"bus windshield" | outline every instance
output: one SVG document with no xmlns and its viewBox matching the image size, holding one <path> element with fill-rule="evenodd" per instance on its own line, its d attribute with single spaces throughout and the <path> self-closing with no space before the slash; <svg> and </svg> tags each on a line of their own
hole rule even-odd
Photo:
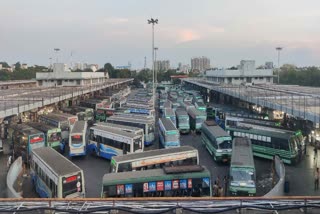
<svg viewBox="0 0 320 214">
<path fill-rule="evenodd" d="M 82 135 L 73 135 L 72 137 L 71 135 L 72 143 L 73 144 L 82 144 Z"/>
<path fill-rule="evenodd" d="M 231 181 L 236 182 L 248 182 L 250 184 L 254 185 L 255 176 L 254 175 L 254 170 L 249 168 L 232 168 L 230 176 L 231 176 Z"/>
<path fill-rule="evenodd" d="M 62 140 L 61 139 L 61 133 L 60 132 L 56 132 L 54 133 L 50 133 L 48 136 L 48 142 L 54 142 Z"/>
<path fill-rule="evenodd" d="M 298 149 L 296 139 L 295 137 L 291 137 L 289 140 L 290 146 L 292 151 L 298 151 Z"/>
<path fill-rule="evenodd" d="M 217 138 L 217 142 L 219 147 L 219 149 L 231 149 L 232 147 L 232 142 L 231 137 L 224 137 L 222 138 Z"/>
<path fill-rule="evenodd" d="M 185 117 L 180 117 L 179 119 L 179 123 L 182 124 L 190 123 L 189 122 L 189 118 Z"/>
<path fill-rule="evenodd" d="M 179 141 L 179 135 L 177 132 L 176 134 L 172 134 L 166 135 L 166 141 L 170 142 L 174 142 Z"/>
</svg>

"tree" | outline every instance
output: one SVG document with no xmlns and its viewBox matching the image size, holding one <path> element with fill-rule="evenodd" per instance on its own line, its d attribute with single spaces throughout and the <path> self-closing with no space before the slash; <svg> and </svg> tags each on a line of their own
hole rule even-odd
<svg viewBox="0 0 320 214">
<path fill-rule="evenodd" d="M 117 78 L 116 75 L 115 70 L 111 63 L 106 63 L 104 66 L 104 72 L 108 72 L 110 78 Z"/>
<path fill-rule="evenodd" d="M 21 64 L 22 63 L 18 62 L 16 63 L 15 64 L 15 70 L 20 70 L 21 68 Z"/>
</svg>

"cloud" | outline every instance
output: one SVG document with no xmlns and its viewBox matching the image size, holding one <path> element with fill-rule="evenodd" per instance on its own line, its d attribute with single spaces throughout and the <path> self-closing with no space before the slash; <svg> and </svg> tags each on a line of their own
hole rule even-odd
<svg viewBox="0 0 320 214">
<path fill-rule="evenodd" d="M 194 30 L 190 29 L 183 29 L 178 32 L 178 42 L 186 42 L 190 41 L 199 40 L 201 37 L 199 33 Z"/>
<path fill-rule="evenodd" d="M 123 24 L 129 22 L 129 19 L 121 17 L 112 17 L 108 18 L 105 18 L 104 21 L 105 23 L 113 25 L 119 24 Z"/>
</svg>

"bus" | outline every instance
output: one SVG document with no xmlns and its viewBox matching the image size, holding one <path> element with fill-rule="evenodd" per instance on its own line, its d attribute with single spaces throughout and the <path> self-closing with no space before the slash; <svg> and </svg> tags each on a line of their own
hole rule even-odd
<svg viewBox="0 0 320 214">
<path fill-rule="evenodd" d="M 231 196 L 256 196 L 256 175 L 251 143 L 250 139 L 246 137 L 242 138 L 237 137 L 233 139 L 232 152 L 229 177 L 230 177 L 229 186 L 229 191 Z"/>
<path fill-rule="evenodd" d="M 200 111 L 206 112 L 207 111 L 206 106 L 204 103 L 200 102 L 195 102 L 195 107 Z"/>
<path fill-rule="evenodd" d="M 90 108 L 94 110 L 94 111 L 98 109 L 98 105 L 101 104 L 102 104 L 102 100 L 94 99 L 87 99 L 89 100 L 84 100 L 80 101 L 80 106 Z"/>
<path fill-rule="evenodd" d="M 71 106 L 73 107 L 63 108 L 59 109 L 64 113 L 75 115 L 78 117 L 78 120 L 88 121 L 92 122 L 94 118 L 94 113 L 93 109 L 79 106 Z"/>
<path fill-rule="evenodd" d="M 172 109 L 175 110 L 179 107 L 180 107 L 180 104 L 177 98 L 177 102 L 173 102 L 172 105 Z M 180 99 L 180 101 L 181 101 L 181 100 Z"/>
<path fill-rule="evenodd" d="M 32 158 L 31 162 L 30 171 L 31 177 L 36 191 L 41 198 L 85 198 L 85 182 L 84 177 L 83 170 L 70 161 L 65 157 L 53 149 L 49 147 L 44 147 L 32 150 Z"/>
<path fill-rule="evenodd" d="M 51 115 L 55 115 L 60 117 L 64 117 L 69 122 L 69 126 L 72 127 L 77 120 L 78 122 L 78 117 L 75 115 L 69 114 L 67 113 L 53 112 L 49 114 Z"/>
<path fill-rule="evenodd" d="M 277 155 L 282 159 L 284 163 L 289 164 L 293 164 L 297 163 L 302 159 L 303 153 L 302 147 L 305 147 L 301 143 L 303 139 L 301 132 L 294 132 L 285 130 L 253 125 L 249 124 L 239 124 L 229 121 L 226 117 L 226 131 L 233 137 L 247 137 L 251 140 L 253 149 L 253 153 L 255 156 L 272 160 L 275 155 Z"/>
<path fill-rule="evenodd" d="M 166 166 L 194 165 L 199 165 L 199 157 L 198 150 L 193 147 L 189 146 L 182 146 L 180 147 L 171 148 L 165 149 L 160 149 L 145 151 L 141 153 L 136 153 L 119 156 L 112 157 L 111 163 L 110 172 L 114 173 L 128 171 L 146 170 L 150 169 L 159 168 Z"/>
<path fill-rule="evenodd" d="M 72 128 L 69 137 L 69 155 L 70 157 L 77 156 L 82 156 L 86 155 L 86 141 L 87 125 L 87 121 L 77 121 Z"/>
<path fill-rule="evenodd" d="M 232 139 L 230 135 L 213 121 L 205 121 L 202 125 L 201 130 L 202 134 L 201 135 L 201 139 L 202 143 L 206 148 L 216 162 L 218 161 L 221 162 L 226 162 L 230 161 L 231 157 L 232 147 Z"/>
<path fill-rule="evenodd" d="M 196 107 L 190 102 L 185 102 L 184 101 L 183 106 L 187 112 L 190 108 L 192 108 Z"/>
<path fill-rule="evenodd" d="M 190 108 L 187 111 L 190 117 L 190 129 L 196 131 L 198 133 L 202 132 L 201 131 L 201 127 L 203 122 L 206 121 L 207 117 L 206 113 L 205 113 L 202 111 L 200 111 L 194 107 Z"/>
<path fill-rule="evenodd" d="M 162 147 L 165 148 L 180 147 L 180 136 L 179 132 L 171 120 L 167 118 L 159 118 L 159 136 Z"/>
<path fill-rule="evenodd" d="M 143 141 L 143 135 L 139 134 L 136 134 L 125 131 L 120 130 L 113 128 L 102 126 L 92 126 L 90 130 L 89 142 L 86 150 L 92 152 L 96 155 L 103 158 L 111 160 L 113 156 L 126 154 L 130 153 L 143 152 L 144 148 Z"/>
<path fill-rule="evenodd" d="M 96 126 L 100 126 L 107 127 L 131 133 L 138 135 L 140 135 L 144 136 L 144 132 L 143 129 L 136 127 L 122 125 L 110 123 L 103 122 L 99 122 L 94 124 Z M 144 137 L 142 137 L 142 141 L 143 141 L 142 143 L 144 144 Z"/>
<path fill-rule="evenodd" d="M 176 126 L 180 132 L 181 133 L 189 133 L 190 131 L 189 116 L 187 112 L 182 108 L 177 108 L 176 112 L 175 110 L 176 118 Z"/>
<path fill-rule="evenodd" d="M 62 139 L 61 136 L 61 129 L 53 126 L 41 123 L 35 122 L 28 122 L 27 125 L 44 133 L 45 139 L 45 143 L 47 147 L 51 147 L 57 150 L 60 148 L 60 144 Z"/>
<path fill-rule="evenodd" d="M 155 139 L 154 128 L 155 122 L 153 117 L 141 115 L 127 114 L 118 114 L 120 115 L 115 115 L 108 118 L 107 119 L 107 123 L 112 123 L 122 125 L 131 126 L 140 128 L 144 130 L 144 145 L 148 146 L 149 145 L 153 144 L 153 143 Z"/>
<path fill-rule="evenodd" d="M 58 128 L 61 129 L 61 136 L 62 140 L 66 141 L 66 143 L 69 139 L 69 133 L 70 129 L 69 122 L 65 117 L 58 116 L 50 113 L 51 114 L 44 115 L 40 115 L 39 118 L 39 122 L 53 126 Z"/>
<path fill-rule="evenodd" d="M 115 114 L 116 110 L 117 109 L 111 108 L 105 108 L 99 107 L 95 112 L 95 120 L 101 122 L 107 121 L 106 120 L 107 118 Z"/>
<path fill-rule="evenodd" d="M 172 102 L 170 100 L 166 100 L 164 103 L 162 109 L 160 105 L 160 112 L 163 113 L 164 113 L 165 109 L 169 109 L 172 108 Z"/>
<path fill-rule="evenodd" d="M 166 118 L 170 119 L 176 127 L 176 116 L 174 110 L 170 108 L 166 109 L 164 109 L 164 112 L 163 117 Z"/>
<path fill-rule="evenodd" d="M 102 189 L 101 198 L 116 197 L 186 197 L 187 196 L 198 197 L 212 196 L 211 183 L 211 176 L 209 170 L 203 166 L 197 165 L 192 165 L 190 166 L 185 166 L 165 167 L 161 169 L 153 169 L 142 171 L 137 171 L 114 173 L 109 173 L 104 175 L 102 181 Z"/>
<path fill-rule="evenodd" d="M 11 140 L 12 145 L 14 153 L 14 157 L 17 157 L 22 156 L 24 162 L 29 163 L 29 157 L 32 151 L 37 148 L 44 147 L 45 147 L 45 138 L 44 133 L 25 124 L 11 124 L 8 131 L 9 133 L 9 141 Z"/>
</svg>

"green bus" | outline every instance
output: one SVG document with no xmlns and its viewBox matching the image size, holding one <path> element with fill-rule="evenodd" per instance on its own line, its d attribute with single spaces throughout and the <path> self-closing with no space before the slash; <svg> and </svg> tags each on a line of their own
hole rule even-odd
<svg viewBox="0 0 320 214">
<path fill-rule="evenodd" d="M 189 115 L 188 114 L 186 110 L 180 107 L 181 108 L 177 108 L 176 112 L 175 110 L 176 118 L 177 127 L 181 134 L 182 133 L 189 133 L 190 131 Z"/>
<path fill-rule="evenodd" d="M 301 135 L 299 131 L 298 133 L 282 130 L 273 130 L 267 127 L 264 129 L 258 129 L 253 127 L 247 126 L 230 126 L 226 125 L 226 131 L 233 137 L 247 137 L 252 140 L 253 148 L 253 153 L 255 156 L 272 160 L 275 155 L 277 155 L 282 159 L 284 163 L 290 164 L 294 164 L 299 162 L 302 158 L 303 153 L 301 149 L 298 149 L 302 146 L 299 143 L 301 139 Z"/>
<path fill-rule="evenodd" d="M 205 112 L 200 111 L 194 107 L 192 107 L 187 110 L 187 111 L 190 117 L 190 129 L 195 131 L 199 133 L 200 133 L 202 124 L 205 120 L 206 122 L 207 116 Z"/>
<path fill-rule="evenodd" d="M 213 121 L 207 121 L 202 124 L 201 132 L 202 130 L 201 139 L 202 143 L 214 159 L 216 161 L 226 162 L 230 161 L 231 157 L 232 147 L 232 139 L 230 135 L 218 125 Z"/>
<path fill-rule="evenodd" d="M 60 144 L 62 139 L 61 134 L 61 129 L 47 124 L 36 122 L 30 122 L 26 124 L 31 127 L 44 133 L 45 137 L 45 143 L 47 147 L 50 147 L 55 149 L 56 150 L 60 149 Z"/>
<path fill-rule="evenodd" d="M 244 138 L 237 138 L 239 137 L 233 139 L 232 154 L 229 177 L 230 175 L 229 188 L 229 192 L 231 196 L 256 196 L 256 185 L 255 183 L 256 179 L 256 175 L 251 143 L 250 139 L 246 137 Z"/>
<path fill-rule="evenodd" d="M 103 176 L 101 198 L 115 197 L 185 197 L 189 196 L 196 197 L 204 197 L 212 195 L 211 184 L 211 176 L 209 170 L 203 166 L 197 165 L 189 165 L 187 166 L 175 166 L 165 167 L 161 169 L 153 169 L 141 171 L 135 171 L 115 173 L 108 173 Z"/>
<path fill-rule="evenodd" d="M 95 112 L 95 120 L 99 122 L 105 122 L 107 118 L 113 115 L 117 111 L 113 108 L 109 108 L 99 107 L 101 108 L 97 108 L 97 110 Z"/>
</svg>

